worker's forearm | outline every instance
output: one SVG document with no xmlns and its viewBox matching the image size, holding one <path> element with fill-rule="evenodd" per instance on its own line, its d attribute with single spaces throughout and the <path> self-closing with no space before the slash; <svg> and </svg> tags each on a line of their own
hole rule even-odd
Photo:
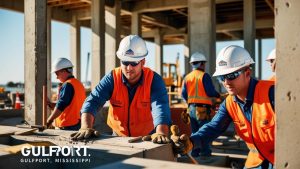
<svg viewBox="0 0 300 169">
<path fill-rule="evenodd" d="M 164 124 L 161 124 L 157 126 L 156 129 L 156 133 L 163 134 L 167 136 L 169 135 L 169 126 Z"/>
<path fill-rule="evenodd" d="M 53 111 L 49 117 L 48 118 L 47 122 L 51 122 L 55 120 L 61 113 L 63 111 L 60 111 L 56 106 Z"/>
<path fill-rule="evenodd" d="M 94 116 L 90 113 L 82 113 L 81 118 L 81 128 L 92 128 L 93 126 L 94 120 Z"/>
</svg>

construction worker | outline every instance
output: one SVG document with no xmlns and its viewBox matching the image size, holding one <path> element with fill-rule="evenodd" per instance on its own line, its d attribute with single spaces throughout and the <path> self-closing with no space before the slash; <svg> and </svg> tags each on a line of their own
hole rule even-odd
<svg viewBox="0 0 300 169">
<path fill-rule="evenodd" d="M 270 62 L 270 64 L 272 71 L 274 74 L 269 80 L 274 81 L 276 80 L 275 70 L 276 68 L 276 49 L 273 49 L 268 56 L 266 60 L 266 61 Z"/>
<path fill-rule="evenodd" d="M 57 102 L 51 114 L 47 120 L 47 127 L 50 127 L 54 122 L 54 126 L 60 129 L 65 130 L 79 130 L 81 122 L 80 121 L 80 110 L 84 101 L 86 97 L 84 87 L 81 82 L 74 77 L 72 73 L 73 71 L 73 64 L 68 59 L 64 58 L 59 58 L 52 64 L 52 73 L 56 74 L 57 78 L 62 84 L 59 94 Z M 49 102 L 48 105 L 52 105 Z"/>
<path fill-rule="evenodd" d="M 130 35 L 123 38 L 116 53 L 121 62 L 121 66 L 113 70 L 108 74 L 102 78 L 100 82 L 87 98 L 81 110 L 81 117 L 82 121 L 81 128 L 78 132 L 71 135 L 71 138 L 75 140 L 87 138 L 94 134 L 93 124 L 97 112 L 104 104 L 108 99 L 110 102 L 107 119 L 107 123 L 113 131 L 113 135 L 122 136 L 129 136 L 133 137 L 140 136 L 145 136 L 151 134 L 152 141 L 155 143 L 166 143 L 170 141 L 168 137 L 169 133 L 170 117 L 170 111 L 167 92 L 164 82 L 160 75 L 148 68 L 144 67 L 145 63 L 145 58 L 148 53 L 144 40 L 136 35 Z"/>
<path fill-rule="evenodd" d="M 211 114 L 214 113 L 211 111 L 212 105 L 212 97 L 220 97 L 219 93 L 216 91 L 209 74 L 205 73 L 205 66 L 206 60 L 205 56 L 201 53 L 197 52 L 191 56 L 190 63 L 193 70 L 185 77 L 182 89 L 182 97 L 188 104 L 188 111 L 190 118 L 190 123 L 193 135 L 197 130 L 210 121 Z M 210 145 L 206 144 L 203 149 L 193 149 L 191 154 L 193 157 L 197 157 L 200 155 L 203 157 L 207 157 L 211 155 Z"/>
<path fill-rule="evenodd" d="M 184 154 L 193 149 L 204 148 L 205 143 L 210 142 L 219 136 L 225 131 L 231 122 L 234 122 L 235 128 L 237 133 L 246 143 L 250 150 L 245 164 L 245 168 L 273 168 L 274 162 L 274 141 L 275 137 L 274 133 L 275 127 L 274 96 L 274 82 L 270 81 L 259 81 L 251 77 L 251 69 L 250 67 L 254 62 L 247 51 L 243 48 L 238 46 L 229 46 L 222 49 L 219 54 L 216 61 L 216 70 L 213 76 L 216 76 L 222 83 L 228 92 L 229 94 L 220 106 L 219 110 L 212 120 L 212 121 L 206 124 L 190 137 L 186 137 L 183 133 L 180 137 L 183 147 L 175 147 L 175 152 Z"/>
</svg>

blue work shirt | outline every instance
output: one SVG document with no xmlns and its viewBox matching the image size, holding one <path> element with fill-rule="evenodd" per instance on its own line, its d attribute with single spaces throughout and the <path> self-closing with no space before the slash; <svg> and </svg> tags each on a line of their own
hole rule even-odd
<svg viewBox="0 0 300 169">
<path fill-rule="evenodd" d="M 229 125 L 232 121 L 232 119 L 228 112 L 226 108 L 226 100 L 224 100 L 220 106 L 218 111 L 214 117 L 211 121 L 200 128 L 196 133 L 192 134 L 191 139 L 195 148 L 201 148 L 203 143 L 203 145 L 204 145 L 212 141 L 222 134 L 228 127 Z M 235 96 L 234 97 L 234 101 L 237 102 L 245 116 L 250 123 L 251 125 L 252 121 L 251 122 L 252 114 L 252 107 L 254 96 L 255 89 L 256 85 L 259 82 L 255 79 L 251 78 L 245 102 L 243 102 Z M 269 98 L 273 109 L 274 111 L 274 86 L 272 86 L 269 90 Z"/>
<path fill-rule="evenodd" d="M 73 86 L 69 83 L 63 83 L 59 92 L 59 99 L 57 101 L 56 106 L 58 110 L 63 111 L 64 111 L 66 107 L 70 105 L 74 96 L 74 91 L 75 93 Z M 67 79 L 67 80 L 75 77 L 73 76 L 69 76 Z"/>
<path fill-rule="evenodd" d="M 160 124 L 170 125 L 171 121 L 170 111 L 168 97 L 166 88 L 163 80 L 160 75 L 155 72 L 153 78 L 151 85 L 151 94 L 150 92 L 151 100 L 151 108 L 153 120 L 154 127 Z M 103 77 L 100 82 L 91 93 L 87 98 L 84 103 L 81 110 L 82 113 L 91 113 L 95 116 L 99 109 L 102 108 L 106 101 L 110 99 L 112 95 L 114 87 L 114 81 L 112 72 Z M 133 100 L 137 87 L 143 83 L 144 76 L 142 75 L 137 84 L 133 86 L 130 86 L 125 76 L 122 73 L 122 81 L 126 86 L 128 90 L 129 102 Z"/>
<path fill-rule="evenodd" d="M 208 97 L 218 97 L 216 98 L 220 97 L 219 93 L 216 91 L 214 86 L 212 82 L 212 80 L 209 74 L 205 73 L 204 72 L 202 83 L 203 83 L 203 87 Z M 188 95 L 187 93 L 187 89 L 185 81 L 184 80 L 184 84 L 182 88 L 182 92 L 181 94 L 183 99 L 187 102 Z"/>
</svg>

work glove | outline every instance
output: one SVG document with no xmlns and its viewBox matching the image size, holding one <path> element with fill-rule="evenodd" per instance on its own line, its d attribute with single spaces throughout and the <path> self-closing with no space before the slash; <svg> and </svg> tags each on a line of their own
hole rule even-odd
<svg viewBox="0 0 300 169">
<path fill-rule="evenodd" d="M 54 121 L 47 121 L 46 126 L 47 129 L 54 129 L 53 122 Z"/>
<path fill-rule="evenodd" d="M 186 134 L 182 134 L 180 137 L 178 135 L 177 137 L 175 136 L 171 136 L 171 138 L 173 142 L 173 150 L 175 154 L 182 154 L 182 155 L 186 154 L 192 150 L 193 149 L 193 145 L 190 139 Z M 179 139 L 177 138 L 179 137 Z"/>
<path fill-rule="evenodd" d="M 78 140 L 87 139 L 93 137 L 99 137 L 100 135 L 101 134 L 97 131 L 91 128 L 81 128 L 78 132 L 74 133 L 73 132 L 70 136 L 72 140 Z"/>
<path fill-rule="evenodd" d="M 189 114 L 185 111 L 184 110 L 181 114 L 181 118 L 184 123 L 188 125 L 189 123 L 190 125 L 190 118 Z M 187 111 L 189 111 L 188 109 Z"/>
<path fill-rule="evenodd" d="M 153 143 L 162 144 L 170 143 L 171 142 L 169 138 L 163 134 L 155 133 L 154 134 L 146 136 L 145 136 L 141 139 L 144 141 L 152 141 Z"/>
</svg>

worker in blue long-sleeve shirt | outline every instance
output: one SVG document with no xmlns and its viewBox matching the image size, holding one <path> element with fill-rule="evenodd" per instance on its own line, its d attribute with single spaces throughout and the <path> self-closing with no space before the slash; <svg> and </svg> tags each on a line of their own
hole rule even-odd
<svg viewBox="0 0 300 169">
<path fill-rule="evenodd" d="M 179 137 L 183 147 L 175 147 L 175 152 L 183 154 L 187 153 L 193 149 L 202 148 L 207 143 L 213 140 L 226 130 L 230 122 L 233 120 L 237 134 L 245 141 L 249 149 L 250 150 L 245 164 L 245 168 L 269 169 L 274 167 L 274 150 L 275 134 L 274 136 L 275 124 L 274 97 L 274 82 L 258 80 L 251 78 L 251 69 L 250 67 L 254 62 L 247 51 L 243 48 L 238 46 L 229 46 L 222 49 L 219 54 L 216 63 L 216 71 L 213 76 L 217 76 L 229 94 L 220 107 L 219 110 L 212 120 L 212 121 L 206 124 L 190 137 L 188 137 L 184 134 Z"/>
<path fill-rule="evenodd" d="M 182 97 L 188 104 L 188 108 L 187 113 L 189 114 L 192 133 L 193 134 L 199 130 L 202 126 L 210 121 L 213 112 L 211 111 L 212 107 L 213 101 L 212 102 L 213 97 L 220 97 L 219 93 L 215 89 L 212 82 L 210 75 L 204 72 L 205 68 L 206 58 L 201 52 L 196 52 L 191 56 L 190 63 L 193 69 L 189 74 L 185 77 L 182 89 Z M 200 155 L 203 157 L 209 157 L 211 154 L 210 144 L 206 144 L 202 149 L 193 149 L 191 153 L 192 157 L 197 157 Z M 182 117 L 189 117 L 186 115 L 182 115 Z M 184 119 L 185 122 L 189 120 Z"/>
<path fill-rule="evenodd" d="M 103 106 L 106 101 L 110 101 L 107 123 L 112 129 L 114 134 L 118 136 L 145 136 L 151 134 L 151 138 L 154 143 L 166 143 L 170 142 L 169 137 L 169 126 L 171 122 L 167 91 L 163 79 L 159 75 L 148 68 L 144 67 L 145 62 L 145 58 L 148 52 L 146 45 L 143 39 L 136 35 L 130 35 L 121 40 L 117 55 L 121 62 L 121 66 L 115 69 L 110 73 L 103 77 L 100 82 L 85 101 L 81 110 L 82 113 L 81 118 L 82 118 L 81 129 L 76 133 L 71 136 L 74 139 L 80 139 L 87 138 L 95 132 L 92 128 L 95 116 L 99 108 Z"/>
</svg>

